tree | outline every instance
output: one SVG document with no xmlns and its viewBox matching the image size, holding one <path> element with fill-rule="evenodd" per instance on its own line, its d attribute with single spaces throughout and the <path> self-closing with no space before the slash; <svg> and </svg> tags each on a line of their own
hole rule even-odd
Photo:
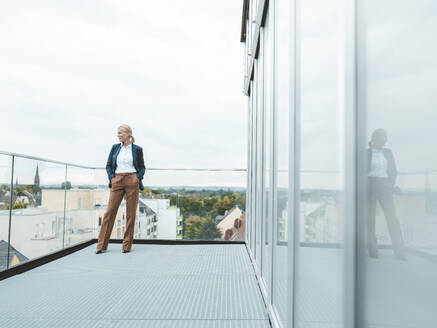
<svg viewBox="0 0 437 328">
<path fill-rule="evenodd" d="M 23 202 L 25 201 L 17 201 L 13 204 L 12 208 L 13 210 L 16 209 L 23 209 L 27 208 L 27 205 Z M 5 203 L 3 206 L 4 211 L 5 210 L 9 210 L 9 203 Z"/>
<path fill-rule="evenodd" d="M 170 198 L 170 205 L 173 206 L 177 206 L 178 204 L 178 196 L 176 195 L 171 195 Z"/>
<path fill-rule="evenodd" d="M 212 240 L 217 238 L 221 238 L 221 231 L 217 228 L 215 220 L 210 217 L 209 217 L 205 219 L 204 219 L 201 225 L 199 230 L 198 239 L 208 240 Z"/>
<path fill-rule="evenodd" d="M 199 216 L 191 216 L 186 219 L 185 220 L 184 239 L 198 239 L 198 238 L 200 231 L 202 220 Z"/>
<path fill-rule="evenodd" d="M 238 195 L 238 196 L 235 202 L 236 205 L 240 205 L 238 206 L 243 210 L 245 210 L 246 206 L 246 196 L 244 195 Z"/>
<path fill-rule="evenodd" d="M 140 190 L 140 193 L 143 195 L 152 195 L 153 192 L 152 189 L 148 188 L 149 187 L 144 187 L 144 190 Z"/>
<path fill-rule="evenodd" d="M 209 212 L 213 211 L 214 206 L 218 201 L 216 197 L 209 197 L 204 199 L 204 207 L 207 212 Z"/>
<path fill-rule="evenodd" d="M 65 181 L 67 182 L 62 182 L 61 187 L 61 189 L 66 189 L 68 190 L 72 188 L 71 182 L 69 181 Z"/>
<path fill-rule="evenodd" d="M 200 198 L 189 198 L 189 206 L 188 210 L 194 213 L 199 214 L 200 211 L 203 206 L 202 202 L 201 202 Z"/>
<path fill-rule="evenodd" d="M 10 191 L 10 185 L 9 185 L 4 184 L 0 185 L 0 190 L 3 190 Z"/>
<path fill-rule="evenodd" d="M 230 198 L 228 196 L 224 196 L 215 204 L 214 205 L 214 210 L 220 215 L 224 215 L 226 211 L 231 209 L 234 205 Z"/>
</svg>

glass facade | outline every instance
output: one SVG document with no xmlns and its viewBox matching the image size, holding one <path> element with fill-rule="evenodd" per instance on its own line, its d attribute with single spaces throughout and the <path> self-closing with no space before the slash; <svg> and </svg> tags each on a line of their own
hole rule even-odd
<svg viewBox="0 0 437 328">
<path fill-rule="evenodd" d="M 247 243 L 273 324 L 278 327 L 434 327 L 437 320 L 434 309 L 437 286 L 433 278 L 437 272 L 437 205 L 437 161 L 434 155 L 432 139 L 436 112 L 434 108 L 436 89 L 437 48 L 433 39 L 437 26 L 437 4 L 431 1 L 403 2 L 295 0 L 248 1 L 250 9 L 244 17 L 247 31 L 245 92 L 248 97 L 249 112 L 248 135 Z"/>
</svg>

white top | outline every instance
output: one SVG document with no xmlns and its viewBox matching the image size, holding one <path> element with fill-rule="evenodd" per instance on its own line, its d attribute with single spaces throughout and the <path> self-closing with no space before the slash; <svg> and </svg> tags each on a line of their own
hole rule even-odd
<svg viewBox="0 0 437 328">
<path fill-rule="evenodd" d="M 132 144 L 130 144 L 126 147 L 125 148 L 121 142 L 121 148 L 119 153 L 117 157 L 117 167 L 115 173 L 129 173 L 136 172 L 135 168 L 133 165 L 132 148 Z"/>
<path fill-rule="evenodd" d="M 386 159 L 383 152 L 383 149 L 380 149 L 380 150 L 372 148 L 372 157 L 370 165 L 371 165 L 369 174 L 367 175 L 370 177 L 388 178 L 387 169 L 388 168 Z"/>
</svg>

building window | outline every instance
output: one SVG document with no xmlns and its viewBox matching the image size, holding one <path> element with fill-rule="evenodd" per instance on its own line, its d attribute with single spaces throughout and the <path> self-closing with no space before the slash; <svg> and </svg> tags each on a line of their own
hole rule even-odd
<svg viewBox="0 0 437 328">
<path fill-rule="evenodd" d="M 102 217 L 99 217 L 98 221 L 98 225 L 101 226 L 102 224 Z"/>
</svg>

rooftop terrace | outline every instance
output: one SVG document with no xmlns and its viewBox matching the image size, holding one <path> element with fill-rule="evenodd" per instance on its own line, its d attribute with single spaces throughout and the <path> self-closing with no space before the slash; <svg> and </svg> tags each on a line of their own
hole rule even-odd
<svg viewBox="0 0 437 328">
<path fill-rule="evenodd" d="M 134 245 L 131 253 L 121 254 L 121 244 L 110 244 L 107 252 L 99 255 L 94 254 L 95 244 L 62 258 L 0 282 L 0 327 L 153 327 L 166 328 L 170 327 L 259 328 L 270 327 L 268 316 L 251 262 L 244 244 L 202 245 Z"/>
</svg>

